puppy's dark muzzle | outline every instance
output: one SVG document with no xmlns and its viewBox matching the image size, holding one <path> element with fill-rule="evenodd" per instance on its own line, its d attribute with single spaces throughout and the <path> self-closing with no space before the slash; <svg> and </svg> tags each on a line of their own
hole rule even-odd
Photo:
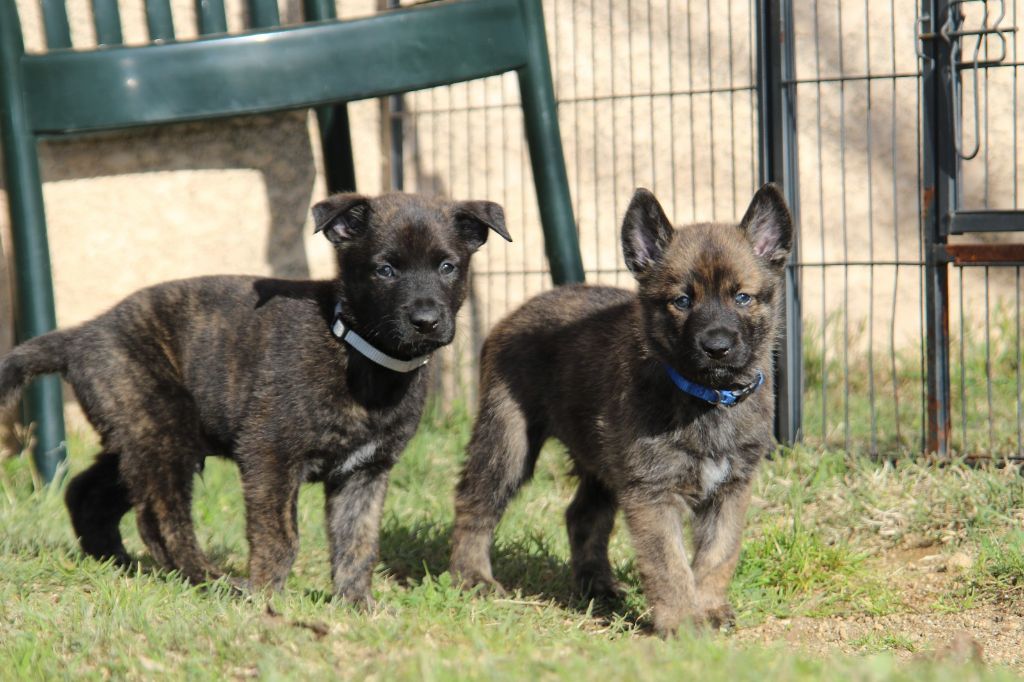
<svg viewBox="0 0 1024 682">
<path fill-rule="evenodd" d="M 702 351 L 710 358 L 716 360 L 724 359 L 734 348 L 736 341 L 736 334 L 724 331 L 712 332 L 700 339 L 699 344 Z"/>
<path fill-rule="evenodd" d="M 402 344 L 410 348 L 414 348 L 421 353 L 429 352 L 452 341 L 454 334 L 454 324 L 453 317 L 449 311 L 441 305 L 432 301 L 417 303 L 406 310 L 402 334 Z"/>
<path fill-rule="evenodd" d="M 422 334 L 429 334 L 435 331 L 439 326 L 441 319 L 441 311 L 436 307 L 433 306 L 417 308 L 410 312 L 409 317 L 409 322 L 416 330 Z"/>
</svg>

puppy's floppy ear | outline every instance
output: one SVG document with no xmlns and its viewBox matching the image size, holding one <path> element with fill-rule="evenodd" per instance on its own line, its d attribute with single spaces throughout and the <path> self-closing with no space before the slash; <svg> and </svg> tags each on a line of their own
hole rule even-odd
<svg viewBox="0 0 1024 682">
<path fill-rule="evenodd" d="M 315 232 L 323 232 L 329 241 L 336 244 L 355 238 L 364 231 L 368 223 L 371 211 L 369 199 L 362 195 L 351 193 L 344 193 L 334 195 L 314 205 L 312 209 L 315 223 Z"/>
<path fill-rule="evenodd" d="M 506 228 L 503 208 L 494 202 L 486 201 L 464 201 L 455 203 L 454 212 L 454 218 L 455 226 L 463 240 L 472 251 L 476 250 L 487 241 L 489 230 L 493 230 L 508 242 L 513 241 Z"/>
<path fill-rule="evenodd" d="M 627 268 L 636 276 L 646 272 L 652 265 L 660 260 L 674 233 L 674 229 L 655 196 L 646 188 L 637 188 L 626 211 L 623 222 L 621 238 L 624 257 Z"/>
<path fill-rule="evenodd" d="M 756 255 L 765 260 L 775 267 L 782 267 L 785 263 L 792 245 L 792 218 L 784 197 L 776 184 L 769 183 L 762 186 L 756 193 L 740 224 L 753 248 Z"/>
</svg>

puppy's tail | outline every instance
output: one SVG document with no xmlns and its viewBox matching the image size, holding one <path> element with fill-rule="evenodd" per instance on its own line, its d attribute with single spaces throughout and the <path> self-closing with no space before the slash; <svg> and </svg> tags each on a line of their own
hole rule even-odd
<svg viewBox="0 0 1024 682">
<path fill-rule="evenodd" d="M 47 333 L 29 340 L 17 346 L 8 354 L 0 359 L 0 406 L 6 405 L 13 400 L 24 386 L 37 375 L 52 373 L 65 373 L 67 368 L 67 356 L 66 347 L 70 336 L 65 330 Z"/>
</svg>

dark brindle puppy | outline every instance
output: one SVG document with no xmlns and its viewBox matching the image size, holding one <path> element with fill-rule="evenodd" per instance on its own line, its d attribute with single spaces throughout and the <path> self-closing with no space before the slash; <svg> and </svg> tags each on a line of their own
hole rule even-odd
<svg viewBox="0 0 1024 682">
<path fill-rule="evenodd" d="M 619 594 L 606 553 L 617 507 L 622 508 L 634 541 L 642 583 L 652 610 L 655 631 L 667 635 L 687 620 L 718 625 L 732 618 L 725 592 L 736 566 L 752 478 L 759 461 L 773 447 L 773 352 L 780 323 L 783 266 L 791 243 L 791 218 L 781 194 L 769 184 L 758 191 L 740 225 L 698 224 L 674 229 L 651 192 L 637 189 L 625 216 L 621 235 L 626 263 L 638 282 L 638 293 L 604 287 L 568 286 L 538 296 L 499 324 L 485 342 L 481 370 L 481 404 L 457 493 L 451 570 L 465 585 L 494 585 L 489 554 L 494 529 L 510 499 L 532 473 L 539 450 L 548 436 L 566 444 L 581 482 L 566 514 L 575 582 L 583 593 L 600 597 Z M 687 560 L 681 514 L 692 510 L 694 557 Z"/>
<path fill-rule="evenodd" d="M 396 194 L 372 198 L 348 194 L 333 196 L 313 208 L 316 225 L 336 247 L 340 276 L 333 281 L 291 281 L 225 276 L 175 281 L 141 290 L 89 323 L 29 340 L 0 361 L 0 398 L 8 399 L 33 376 L 53 371 L 64 374 L 102 440 L 103 449 L 95 464 L 71 481 L 65 499 L 85 553 L 128 561 L 118 528 L 119 519 L 133 507 L 140 534 L 156 561 L 195 582 L 221 575 L 198 547 L 191 516 L 192 481 L 209 453 L 231 457 L 239 466 L 246 506 L 250 586 L 281 588 L 298 550 L 296 503 L 302 481 L 324 482 L 334 591 L 354 602 L 369 603 L 371 573 L 377 557 L 379 521 L 390 469 L 418 426 L 427 386 L 424 356 L 453 340 L 456 313 L 466 296 L 469 259 L 492 229 L 508 240 L 501 206 L 488 202 L 454 202 Z"/>
</svg>

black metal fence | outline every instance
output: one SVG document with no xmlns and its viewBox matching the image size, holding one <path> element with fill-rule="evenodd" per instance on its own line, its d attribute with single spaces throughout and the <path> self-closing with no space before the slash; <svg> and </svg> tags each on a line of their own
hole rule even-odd
<svg viewBox="0 0 1024 682">
<path fill-rule="evenodd" d="M 798 253 L 789 269 L 788 339 L 780 351 L 779 438 L 888 456 L 925 452 L 1002 457 L 1021 457 L 1021 250 L 997 234 L 1024 228 L 1019 216 L 1022 154 L 1019 118 L 1017 0 L 875 0 L 798 3 L 787 0 L 705 2 L 548 0 L 545 7 L 562 132 L 588 281 L 632 286 L 618 252 L 618 222 L 634 186 L 651 187 L 676 222 L 737 219 L 755 188 L 766 178 L 782 182 L 799 221 Z M 489 326 L 523 300 L 549 286 L 514 83 L 507 77 L 408 95 L 388 105 L 392 135 L 392 184 L 403 189 L 489 197 L 504 202 L 517 243 L 510 248 L 495 244 L 482 252 L 465 323 L 440 381 L 449 396 L 472 398 L 477 350 Z"/>
</svg>

